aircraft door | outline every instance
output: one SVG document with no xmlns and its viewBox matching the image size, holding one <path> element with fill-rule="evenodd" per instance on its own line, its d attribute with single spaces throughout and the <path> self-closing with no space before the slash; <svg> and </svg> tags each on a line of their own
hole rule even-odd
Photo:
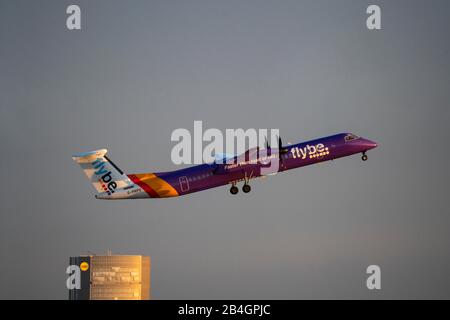
<svg viewBox="0 0 450 320">
<path fill-rule="evenodd" d="M 189 184 L 188 180 L 186 176 L 181 176 L 183 177 L 179 177 L 180 188 L 182 192 L 187 192 L 189 189 Z"/>
</svg>

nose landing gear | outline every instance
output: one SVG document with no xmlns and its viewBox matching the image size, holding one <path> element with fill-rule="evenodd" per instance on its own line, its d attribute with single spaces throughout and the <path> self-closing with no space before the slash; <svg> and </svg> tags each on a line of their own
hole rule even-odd
<svg viewBox="0 0 450 320">
<path fill-rule="evenodd" d="M 361 160 L 362 158 L 362 161 L 367 161 L 368 159 L 368 157 L 364 151 L 362 154 Z"/>
</svg>

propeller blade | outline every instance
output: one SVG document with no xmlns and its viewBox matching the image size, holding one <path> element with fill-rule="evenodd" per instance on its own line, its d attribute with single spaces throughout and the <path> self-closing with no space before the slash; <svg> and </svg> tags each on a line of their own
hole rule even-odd
<svg viewBox="0 0 450 320">
<path fill-rule="evenodd" d="M 286 154 L 288 151 L 288 149 L 283 147 L 282 142 L 281 136 L 279 136 L 278 139 L 278 147 L 280 156 L 282 154 Z"/>
<path fill-rule="evenodd" d="M 281 163 L 282 159 L 282 141 L 280 136 L 278 136 L 278 154 L 279 160 Z"/>
</svg>

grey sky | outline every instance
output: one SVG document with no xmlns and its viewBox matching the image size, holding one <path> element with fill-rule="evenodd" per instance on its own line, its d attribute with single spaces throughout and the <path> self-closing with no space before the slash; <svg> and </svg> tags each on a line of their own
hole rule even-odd
<svg viewBox="0 0 450 320">
<path fill-rule="evenodd" d="M 152 294 L 155 299 L 240 298 L 450 298 L 450 216 L 448 201 L 450 46 L 448 38 L 450 5 L 448 1 L 237 1 L 94 1 L 4 1 L 0 2 L 0 119 L 1 167 L 4 180 L 1 186 L 1 277 L 0 298 L 67 299 L 65 270 L 69 256 L 87 252 L 149 254 L 152 258 Z M 231 196 L 226 187 L 169 200 L 95 201 L 92 188 L 78 166 L 70 159 L 73 153 L 107 147 L 111 158 L 126 172 L 149 172 L 176 169 L 170 161 L 170 133 L 177 128 L 192 129 L 194 120 L 202 120 L 207 128 L 279 128 L 285 141 L 298 142 L 348 130 L 378 142 L 380 147 L 370 152 L 366 164 L 357 156 L 292 171 L 252 183 L 253 191 L 247 195 Z M 76 2 L 82 9 L 82 31 L 67 31 L 65 7 Z M 382 31 L 369 31 L 365 26 L 367 5 L 380 4 L 382 11 Z M 381 265 L 382 291 L 367 291 L 365 268 L 371 264 Z"/>
</svg>

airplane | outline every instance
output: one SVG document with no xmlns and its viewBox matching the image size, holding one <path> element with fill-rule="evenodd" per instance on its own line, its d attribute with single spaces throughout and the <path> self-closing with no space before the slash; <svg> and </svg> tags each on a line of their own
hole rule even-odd
<svg viewBox="0 0 450 320">
<path fill-rule="evenodd" d="M 251 191 L 249 181 L 252 179 L 326 161 L 361 153 L 363 162 L 368 159 L 366 152 L 378 146 L 375 142 L 355 135 L 351 133 L 341 133 L 330 136 L 293 145 L 284 146 L 279 136 L 277 148 L 271 148 L 266 139 L 266 148 L 255 147 L 238 156 L 223 156 L 212 163 L 207 163 L 174 171 L 166 172 L 126 174 L 107 156 L 107 149 L 102 149 L 75 155 L 71 158 L 79 164 L 96 190 L 95 198 L 108 200 L 121 199 L 166 198 L 180 196 L 221 186 L 231 184 L 230 193 L 234 195 L 239 191 L 237 184 L 243 180 L 242 192 L 247 193 Z M 272 161 L 278 161 L 272 173 L 269 168 Z"/>
</svg>

